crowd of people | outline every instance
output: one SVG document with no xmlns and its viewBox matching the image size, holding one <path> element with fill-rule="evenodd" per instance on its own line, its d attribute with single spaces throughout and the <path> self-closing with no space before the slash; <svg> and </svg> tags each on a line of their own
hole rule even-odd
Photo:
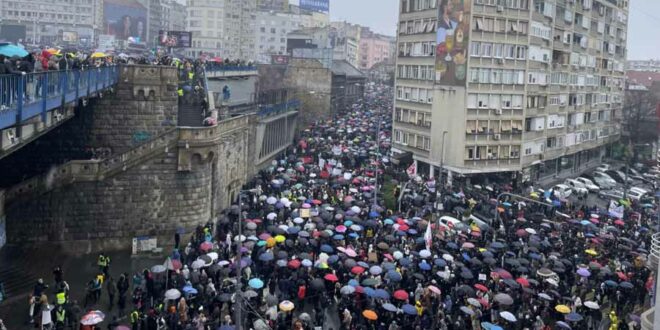
<svg viewBox="0 0 660 330">
<path fill-rule="evenodd" d="M 389 162 L 391 90 L 385 87 L 372 88 L 362 103 L 328 121 L 320 121 L 303 130 L 294 146 L 245 186 L 240 203 L 225 210 L 218 220 L 199 227 L 192 233 L 177 232 L 173 249 L 164 263 L 130 275 L 125 269 L 114 269 L 111 259 L 102 253 L 98 258 L 99 274 L 87 284 L 87 297 L 82 305 L 69 299 L 69 287 L 61 268 L 54 269 L 55 286 L 51 289 L 40 280 L 31 296 L 29 314 L 35 325 L 62 329 L 81 326 L 85 329 L 98 329 L 102 319 L 109 329 L 234 329 L 239 321 L 244 329 L 384 329 L 388 330 L 445 329 L 617 329 L 640 328 L 639 312 L 648 305 L 654 277 L 645 264 L 652 234 L 658 227 L 652 224 L 657 205 L 630 204 L 622 216 L 610 214 L 606 208 L 561 200 L 550 200 L 551 207 L 510 197 L 497 201 L 498 194 L 513 189 L 506 185 L 449 185 L 424 176 L 409 176 Z M 399 197 L 399 191 L 379 192 L 394 181 L 405 188 L 400 208 L 385 204 L 386 193 Z M 455 215 L 459 223 L 438 221 L 445 215 Z M 105 313 L 93 309 L 105 305 L 106 297 L 110 307 Z M 528 198 L 542 200 L 555 197 L 532 194 Z M 183 78 L 195 73 L 191 62 Z"/>
</svg>

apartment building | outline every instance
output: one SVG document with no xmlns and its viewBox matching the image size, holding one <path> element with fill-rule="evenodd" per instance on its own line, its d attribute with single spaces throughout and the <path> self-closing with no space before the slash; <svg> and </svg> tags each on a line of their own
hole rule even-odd
<svg viewBox="0 0 660 330">
<path fill-rule="evenodd" d="M 620 128 L 614 119 L 622 110 L 628 12 L 627 0 L 401 0 L 398 35 L 393 141 L 394 157 L 411 154 L 419 173 L 437 177 L 441 167 L 448 173 L 448 179 L 498 173 L 516 183 L 530 182 L 561 173 L 580 171 L 599 161 L 609 145 L 618 139 Z"/>
<path fill-rule="evenodd" d="M 254 60 L 256 45 L 255 22 L 257 18 L 256 9 L 256 0 L 188 0 L 187 13 L 187 30 L 192 33 L 192 47 L 187 54 L 194 57 L 204 54 L 210 57 L 218 56 L 222 58 Z"/>
<path fill-rule="evenodd" d="M 261 63 L 270 63 L 271 59 L 271 55 L 278 55 L 287 54 L 287 35 L 292 32 L 300 28 L 301 20 L 299 14 L 285 12 L 263 11 L 257 12 L 257 18 L 255 24 L 256 41 L 258 45 L 256 51 L 257 53 L 255 59 Z"/>
</svg>

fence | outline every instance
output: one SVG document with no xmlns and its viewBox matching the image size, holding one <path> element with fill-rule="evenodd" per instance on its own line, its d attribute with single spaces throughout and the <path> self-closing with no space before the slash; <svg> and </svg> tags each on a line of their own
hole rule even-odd
<svg viewBox="0 0 660 330">
<path fill-rule="evenodd" d="M 92 68 L 83 70 L 49 71 L 33 73 L 22 75 L 0 75 L 0 129 L 11 127 L 37 115 L 41 115 L 45 123 L 47 111 L 60 107 L 84 97 L 88 97 L 117 83 L 120 70 L 115 66 Z"/>
</svg>

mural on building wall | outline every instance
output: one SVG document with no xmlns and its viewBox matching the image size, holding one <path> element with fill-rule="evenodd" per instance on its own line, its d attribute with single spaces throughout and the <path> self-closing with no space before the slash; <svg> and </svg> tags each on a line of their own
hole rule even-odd
<svg viewBox="0 0 660 330">
<path fill-rule="evenodd" d="M 467 51 L 469 43 L 471 0 L 438 0 L 438 17 L 436 35 L 436 83 L 441 85 L 464 86 L 466 82 L 467 70 Z"/>
</svg>

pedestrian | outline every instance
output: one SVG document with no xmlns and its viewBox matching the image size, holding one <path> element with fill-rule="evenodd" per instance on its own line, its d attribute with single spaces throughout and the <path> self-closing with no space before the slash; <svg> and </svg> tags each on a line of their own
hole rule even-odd
<svg viewBox="0 0 660 330">
<path fill-rule="evenodd" d="M 103 252 L 101 252 L 98 257 L 97 264 L 99 268 L 100 272 L 101 272 L 107 277 L 108 277 L 110 261 L 110 257 L 109 256 L 105 256 Z"/>
<path fill-rule="evenodd" d="M 44 284 L 43 279 L 39 278 L 36 283 L 33 290 L 32 294 L 29 298 L 29 319 L 30 323 L 34 323 L 35 308 L 37 307 L 38 299 L 40 299 L 45 290 L 48 288 L 48 285 Z"/>
<path fill-rule="evenodd" d="M 110 276 L 106 282 L 106 287 L 109 299 L 109 310 L 112 310 L 114 303 L 114 298 L 117 292 L 117 288 L 114 279 Z"/>
</svg>

